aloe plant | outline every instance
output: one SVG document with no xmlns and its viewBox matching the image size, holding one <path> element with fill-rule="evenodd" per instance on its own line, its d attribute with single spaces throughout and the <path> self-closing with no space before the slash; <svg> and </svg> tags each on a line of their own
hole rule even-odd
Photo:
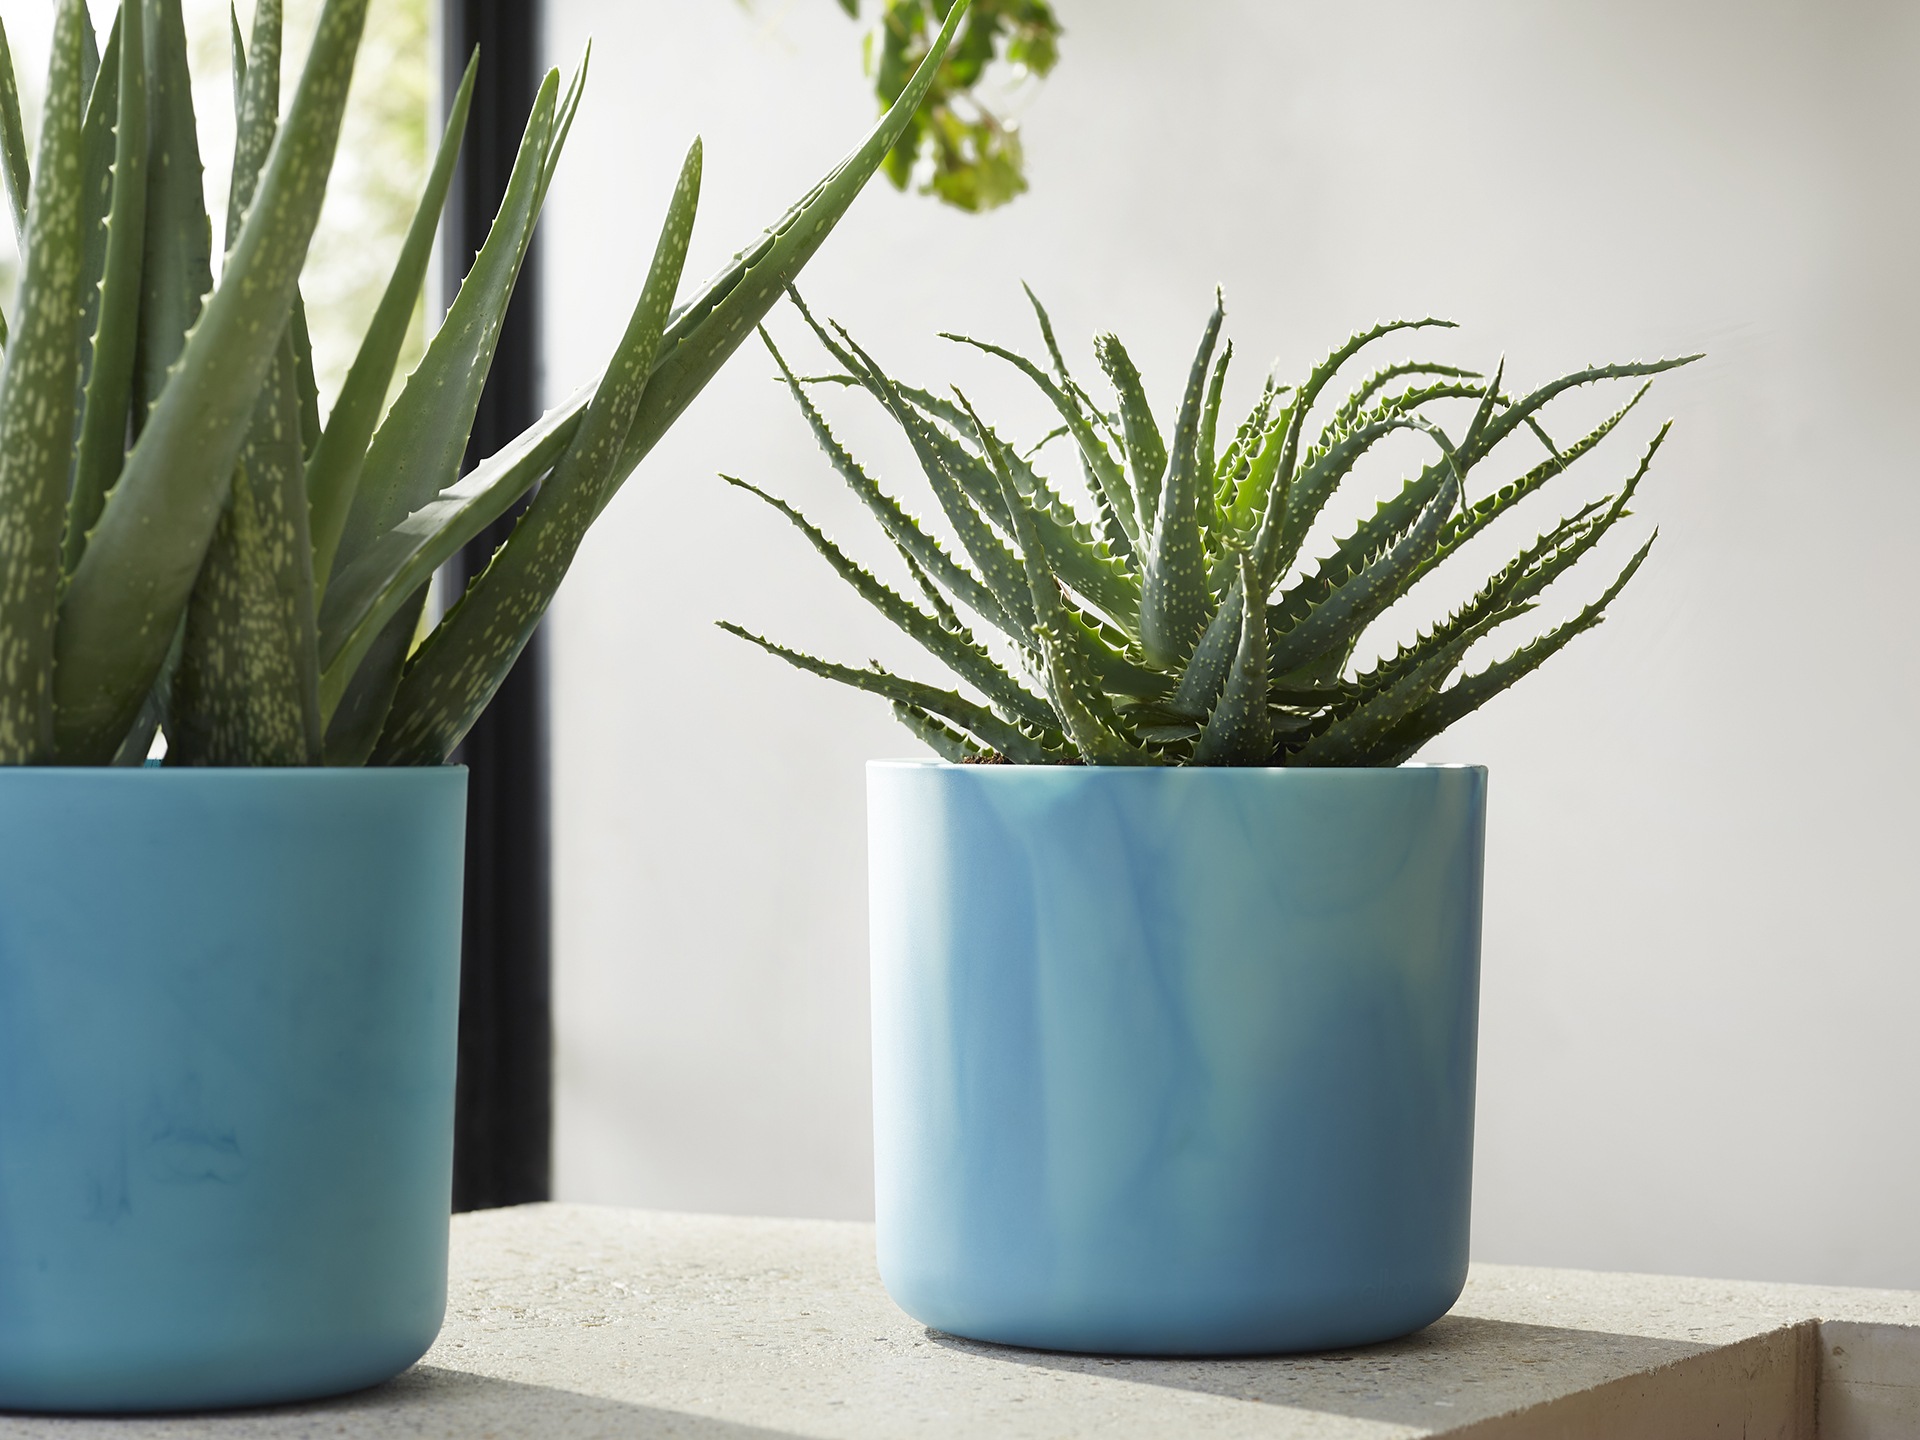
<svg viewBox="0 0 1920 1440">
<path fill-rule="evenodd" d="M 164 726 L 168 764 L 271 765 L 442 763 L 496 692 L 545 610 L 590 523 L 817 249 L 908 125 L 966 8 L 956 5 L 919 72 L 858 148 L 686 303 L 673 307 L 697 204 L 703 156 L 697 140 L 687 154 L 632 317 L 603 374 L 465 477 L 459 471 L 502 321 L 583 88 L 586 60 L 564 88 L 556 71 L 540 87 L 492 230 L 423 359 L 382 414 L 473 99 L 470 64 L 391 278 L 331 413 L 321 415 L 298 284 L 331 166 L 368 0 L 326 0 L 297 90 L 281 115 L 281 0 L 258 0 L 250 38 L 234 30 L 237 135 L 227 230 L 216 284 L 179 0 L 123 0 L 102 48 L 83 0 L 58 0 L 41 138 L 30 165 L 4 35 L 0 34 L 0 164 L 25 258 L 0 381 L 0 764 L 137 764 Z M 427 588 L 435 569 L 531 492 L 534 498 L 490 564 L 421 638 Z"/>
<path fill-rule="evenodd" d="M 802 669 L 884 698 L 908 729 L 948 760 L 1125 765 L 1394 766 L 1595 625 L 1648 555 L 1651 536 L 1598 596 L 1569 618 L 1479 669 L 1464 668 L 1479 641 L 1537 608 L 1543 593 L 1619 524 L 1668 431 L 1662 425 L 1622 484 L 1559 519 L 1486 580 L 1470 598 L 1388 654 L 1360 659 L 1362 640 L 1385 613 L 1475 537 L 1598 446 L 1638 405 L 1656 375 L 1699 357 L 1593 366 L 1510 395 L 1498 365 L 1490 377 L 1436 361 L 1406 360 L 1375 369 L 1334 404 L 1335 380 L 1360 353 L 1387 337 L 1450 324 L 1434 318 L 1383 323 L 1351 336 L 1294 387 L 1268 380 L 1230 437 L 1220 424 L 1232 346 L 1219 346 L 1224 310 L 1217 299 L 1166 430 L 1119 338 L 1102 334 L 1093 348 L 1114 396 L 1107 409 L 1069 373 L 1048 315 L 1029 291 L 1048 362 L 959 335 L 943 337 L 1000 358 L 1035 384 L 1061 423 L 1024 452 L 1004 439 L 956 388 L 949 397 L 897 382 L 840 326 L 819 323 L 795 294 L 793 302 L 837 368 L 805 378 L 761 335 L 829 462 L 878 521 L 921 598 L 911 600 L 861 566 L 792 505 L 742 480 L 726 477 L 791 520 L 842 579 L 974 692 L 819 659 L 724 621 L 722 627 Z M 944 544 L 838 444 L 809 392 L 827 384 L 864 390 L 903 430 L 959 552 Z M 1414 436 L 1429 458 L 1348 532 L 1311 547 L 1317 522 L 1360 460 L 1392 435 Z M 1572 443 L 1556 443 L 1546 427 L 1550 402 L 1584 387 L 1636 377 L 1643 382 L 1623 406 Z M 1070 441 L 1090 518 L 1032 463 L 1044 445 Z M 1529 467 L 1472 498 L 1475 473 L 1510 439 L 1540 448 Z"/>
</svg>

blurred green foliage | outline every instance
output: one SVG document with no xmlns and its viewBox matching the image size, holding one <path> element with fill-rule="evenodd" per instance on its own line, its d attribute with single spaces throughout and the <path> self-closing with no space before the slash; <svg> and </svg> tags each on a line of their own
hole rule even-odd
<svg viewBox="0 0 1920 1440">
<path fill-rule="evenodd" d="M 894 187 L 905 190 L 921 173 L 921 190 L 963 210 L 977 213 L 1005 203 L 1027 189 L 1022 148 L 1016 125 L 986 104 L 976 89 L 996 60 L 1027 76 L 1045 77 L 1056 65 L 1061 27 L 1048 0 L 976 0 L 926 99 L 883 167 Z M 880 0 L 880 12 L 865 40 L 865 66 L 883 111 L 897 99 L 947 16 L 954 0 Z M 838 0 L 850 17 L 860 17 L 862 0 Z"/>
</svg>

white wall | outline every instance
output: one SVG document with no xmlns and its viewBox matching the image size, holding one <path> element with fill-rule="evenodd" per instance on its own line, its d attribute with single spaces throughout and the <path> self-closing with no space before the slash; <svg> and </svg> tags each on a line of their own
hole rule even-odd
<svg viewBox="0 0 1920 1440">
<path fill-rule="evenodd" d="M 1534 379 L 1587 360 L 1706 349 L 1710 359 L 1658 387 L 1654 413 L 1679 419 L 1640 509 L 1664 540 L 1608 624 L 1434 748 L 1492 766 L 1475 1253 L 1484 1259 L 1920 1287 L 1920 947 L 1914 938 L 1916 649 L 1916 310 L 1920 308 L 1920 10 L 1904 3 L 1305 3 L 1063 0 L 1064 62 L 1027 113 L 1033 193 L 982 220 L 875 188 L 808 272 L 807 292 L 907 373 L 1017 395 L 931 337 L 945 327 L 1029 342 L 1018 278 L 1033 282 L 1080 353 L 1095 328 L 1118 328 L 1163 396 L 1178 382 L 1216 279 L 1249 376 L 1273 356 L 1289 373 L 1373 317 L 1435 310 L 1467 322 L 1459 352 Z M 846 535 L 865 535 L 759 353 L 745 350 L 660 448 L 591 537 L 555 611 L 559 918 L 559 1191 L 571 1199 L 838 1217 L 869 1213 L 862 760 L 913 750 L 880 705 L 791 672 L 711 628 L 728 615 L 845 658 L 901 654 L 788 529 L 713 478 L 722 469 L 771 484 Z M 549 0 L 551 53 L 570 59 L 593 32 L 596 70 L 546 222 L 550 389 L 558 397 L 600 363 L 637 288 L 682 144 L 706 137 L 707 183 L 693 271 L 708 270 L 819 173 L 869 120 L 853 29 L 828 0 L 762 0 L 758 18 L 727 0 Z M 882 429 L 843 404 L 845 434 L 885 458 Z M 1588 477 L 1601 486 L 1632 459 L 1623 446 Z"/>
</svg>

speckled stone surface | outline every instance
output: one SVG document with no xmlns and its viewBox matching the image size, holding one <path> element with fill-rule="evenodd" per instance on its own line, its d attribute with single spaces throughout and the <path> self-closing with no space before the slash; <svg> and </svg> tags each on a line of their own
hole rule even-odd
<svg viewBox="0 0 1920 1440">
<path fill-rule="evenodd" d="M 420 1365 L 393 1383 L 330 1403 L 231 1414 L 123 1420 L 0 1416 L 0 1438 L 94 1440 L 98 1437 L 418 1437 L 684 1437 L 689 1440 L 946 1436 L 1251 1437 L 1372 1440 L 1456 1432 L 1472 1436 L 1688 1433 L 1678 1397 L 1720 1388 L 1712 1405 L 1736 1404 L 1733 1433 L 1811 1440 L 1820 1319 L 1844 1337 L 1912 1334 L 1873 1327 L 1920 1327 L 1920 1294 L 1479 1266 L 1453 1314 L 1409 1339 L 1347 1353 L 1265 1360 L 1124 1361 L 1000 1349 L 933 1334 L 892 1306 L 875 1275 L 868 1225 L 728 1218 L 553 1205 L 461 1216 L 454 1224 L 452 1299 L 441 1339 Z M 1865 1404 L 1910 1400 L 1902 1359 Z M 1911 1432 L 1850 1423 L 1820 1430 L 1847 1439 Z M 1651 1429 L 1636 1404 L 1675 1421 Z"/>
</svg>

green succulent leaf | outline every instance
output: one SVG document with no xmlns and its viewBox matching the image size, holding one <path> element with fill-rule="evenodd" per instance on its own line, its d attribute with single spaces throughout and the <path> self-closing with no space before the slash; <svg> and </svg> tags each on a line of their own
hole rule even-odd
<svg viewBox="0 0 1920 1440">
<path fill-rule="evenodd" d="M 1475 643 L 1538 607 L 1542 592 L 1581 561 L 1623 518 L 1667 431 L 1655 436 L 1635 471 L 1615 494 L 1580 507 L 1525 548 L 1464 604 L 1387 657 L 1347 678 L 1355 650 L 1372 623 L 1488 523 L 1580 458 L 1623 420 L 1633 401 L 1569 448 L 1556 447 L 1540 416 L 1550 399 L 1580 385 L 1667 368 L 1678 362 L 1592 367 L 1513 399 L 1503 392 L 1501 367 L 1487 380 L 1462 367 L 1414 359 L 1379 368 L 1344 399 L 1308 446 L 1306 420 L 1343 363 L 1381 336 L 1446 322 L 1394 321 L 1351 336 L 1292 393 L 1269 379 L 1223 455 L 1214 460 L 1228 352 L 1213 358 L 1221 316 L 1217 304 L 1188 380 L 1142 549 L 1101 552 L 1073 510 L 1017 449 L 956 390 L 956 402 L 888 379 L 846 332 L 803 316 L 840 368 L 806 383 L 781 361 L 790 389 L 820 433 L 804 385 L 827 382 L 870 389 L 917 441 L 922 467 L 957 525 L 1006 537 L 1023 571 L 1033 627 L 1023 660 L 1037 670 L 1049 716 L 1022 709 L 1020 733 L 1052 761 L 1099 764 L 1392 765 L 1590 624 L 1639 564 L 1639 557 L 1583 616 L 1488 670 L 1448 687 Z M 1046 311 L 1034 302 L 1053 372 L 997 345 L 950 336 L 1009 362 L 1046 395 L 1064 424 L 1039 443 L 1071 433 L 1081 454 L 1095 511 L 1124 539 L 1106 496 L 1135 497 L 1100 435 L 1130 430 L 1122 453 L 1139 455 L 1151 420 L 1132 360 L 1112 341 L 1101 356 L 1132 419 L 1107 416 L 1069 378 Z M 1441 450 L 1282 592 L 1308 531 L 1363 458 L 1400 431 L 1424 433 Z M 922 612 L 885 588 L 776 499 L 763 497 L 789 513 L 860 594 L 909 635 L 942 637 L 963 630 L 945 596 L 958 590 L 894 519 L 895 503 L 870 504 L 935 613 Z M 1142 617 L 1152 614 L 1154 573 L 1176 528 L 1191 538 L 1198 583 L 1190 654 L 1155 652 L 1151 625 L 1125 626 L 1126 607 L 1094 599 L 1099 587 L 1139 586 Z M 894 700 L 903 721 L 948 759 L 1038 761 L 927 699 L 861 673 L 854 682 Z M 1462 502 L 1470 467 L 1523 425 L 1548 449 L 1548 459 L 1472 507 Z M 1472 399 L 1474 410 L 1457 447 L 1426 412 L 1430 405 Z M 828 438 L 835 466 L 878 495 L 852 458 Z M 1012 602 L 997 594 L 995 622 L 1010 630 Z M 1092 582 L 1073 568 L 1089 559 L 1104 567 Z M 794 661 L 845 681 L 849 675 L 803 658 Z"/>
<path fill-rule="evenodd" d="M 1269 644 L 1262 604 L 1241 605 L 1243 618 L 1237 651 L 1223 689 L 1194 750 L 1195 765 L 1257 765 L 1267 763 L 1274 749 L 1274 736 L 1268 708 Z M 1238 557 L 1238 587 L 1242 596 L 1256 592 L 1257 580 L 1250 557 L 1243 553 Z"/>
<path fill-rule="evenodd" d="M 644 287 L 625 331 L 573 439 L 495 557 L 410 658 L 373 757 L 378 764 L 431 764 L 445 761 L 487 705 L 531 637 L 596 514 L 645 391 L 681 275 L 697 209 L 703 163 L 701 143 L 696 138 L 685 157 Z"/>
<path fill-rule="evenodd" d="M 876 483 L 839 443 L 764 329 L 760 334 L 821 447 L 835 470 L 878 520 L 891 539 L 914 558 L 938 584 L 982 618 L 1018 641 L 1026 641 L 1019 626 L 1007 613 L 992 589 L 959 563 Z"/>
<path fill-rule="evenodd" d="M 926 711 L 912 705 L 896 701 L 890 706 L 896 718 L 912 733 L 943 759 L 953 763 L 968 763 L 986 758 L 991 752 L 969 740 L 961 733 L 947 726 Z"/>
<path fill-rule="evenodd" d="M 326 0 L 301 81 L 223 275 L 152 409 L 66 590 L 60 613 L 55 676 L 57 750 L 70 764 L 110 761 L 129 730 L 164 660 L 226 500 L 234 466 L 285 333 L 300 270 L 322 201 L 365 14 L 366 0 Z M 149 237 L 156 218 L 149 204 Z"/>
<path fill-rule="evenodd" d="M 83 248 L 82 59 L 83 0 L 61 0 L 55 23 L 43 124 L 27 213 L 19 321 L 0 370 L 0 764 L 46 763 L 53 757 L 56 614 L 79 361 L 76 330 Z"/>
<path fill-rule="evenodd" d="M 864 670 L 821 660 L 778 644 L 730 622 L 721 621 L 718 626 L 805 671 L 928 713 L 952 724 L 980 740 L 991 749 L 1020 763 L 1037 764 L 1058 758 L 1022 729 L 956 692 L 899 677 L 877 666 Z"/>
<path fill-rule="evenodd" d="M 19 250 L 24 254 L 27 247 L 27 219 L 31 186 L 31 176 L 14 65 L 4 26 L 0 23 L 0 176 L 4 181 Z"/>
<path fill-rule="evenodd" d="M 63 547 L 63 568 L 69 575 L 77 565 L 109 490 L 118 478 L 125 455 L 139 334 L 148 163 L 148 112 L 143 5 L 129 4 L 122 9 L 106 55 L 117 68 L 111 187 L 97 304 L 97 324 L 92 336 Z M 103 82 L 96 82 L 96 95 L 102 94 Z"/>
<path fill-rule="evenodd" d="M 797 509 L 745 481 L 723 475 L 726 482 L 763 500 L 794 524 L 831 566 L 863 599 L 965 681 L 980 690 L 1006 719 L 1042 729 L 1056 725 L 1049 707 L 1009 675 L 969 633 L 947 626 L 940 615 L 929 615 L 915 607 L 852 560 Z"/>
<path fill-rule="evenodd" d="M 312 457 L 308 473 L 316 572 L 323 585 L 332 573 L 341 535 L 356 496 L 368 452 L 426 274 L 471 106 L 478 63 L 477 53 L 470 59 L 452 103 L 442 139 L 392 273 Z"/>
<path fill-rule="evenodd" d="M 929 46 L 926 57 L 864 141 L 748 250 L 743 252 L 672 318 L 639 411 L 601 504 L 636 466 L 798 276 L 907 127 L 932 84 L 956 32 L 969 10 L 969 0 L 956 0 Z"/>
<path fill-rule="evenodd" d="M 1209 589 L 1201 520 L 1201 503 L 1211 504 L 1211 484 L 1204 485 L 1197 468 L 1195 449 L 1205 384 L 1225 310 L 1218 297 L 1190 371 L 1175 429 L 1164 486 L 1143 563 L 1140 632 L 1143 652 L 1150 665 L 1171 669 L 1188 659 L 1216 607 Z"/>
<path fill-rule="evenodd" d="M 1096 357 L 1118 396 L 1129 471 L 1140 515 L 1149 522 L 1158 513 L 1161 484 L 1169 463 L 1166 444 L 1153 417 L 1140 375 L 1118 336 L 1110 333 L 1095 338 Z"/>
<path fill-rule="evenodd" d="M 141 427 L 160 396 L 213 284 L 211 269 L 212 241 L 203 192 L 203 172 L 193 108 L 185 32 L 179 0 L 142 0 L 146 11 L 144 31 L 149 116 L 144 238 L 134 412 L 135 427 Z"/>
</svg>

